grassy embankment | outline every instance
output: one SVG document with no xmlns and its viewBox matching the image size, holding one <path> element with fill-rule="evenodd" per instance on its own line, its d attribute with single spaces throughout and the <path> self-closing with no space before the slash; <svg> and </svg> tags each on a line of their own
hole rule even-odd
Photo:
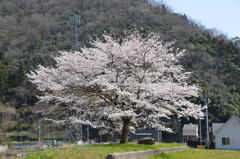
<svg viewBox="0 0 240 159">
<path fill-rule="evenodd" d="M 158 143 L 154 145 L 143 145 L 131 143 L 126 143 L 128 144 L 107 144 L 97 145 L 77 146 L 71 146 L 54 149 L 50 149 L 34 152 L 30 154 L 26 157 L 23 159 L 105 159 L 106 155 L 111 153 L 118 152 L 136 151 L 145 150 L 155 149 L 166 148 L 183 146 L 178 144 L 172 143 L 169 144 L 165 143 Z"/>
<path fill-rule="evenodd" d="M 178 152 L 168 153 L 164 153 L 156 155 L 154 157 L 148 158 L 151 159 L 240 159 L 240 151 L 221 150 L 195 150 L 187 149 L 189 150 L 185 150 Z"/>
</svg>

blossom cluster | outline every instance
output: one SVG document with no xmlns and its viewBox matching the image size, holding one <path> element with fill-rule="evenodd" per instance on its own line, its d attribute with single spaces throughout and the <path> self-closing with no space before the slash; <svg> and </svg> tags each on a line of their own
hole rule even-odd
<svg viewBox="0 0 240 159">
<path fill-rule="evenodd" d="M 197 118 L 201 117 L 203 114 L 200 106 L 189 101 L 187 99 L 198 96 L 200 89 L 197 85 L 188 83 L 191 73 L 186 71 L 180 63 L 180 59 L 184 56 L 185 52 L 174 48 L 172 43 L 163 43 L 158 36 L 152 35 L 146 38 L 142 38 L 141 34 L 135 34 L 125 38 L 120 42 L 112 37 L 105 35 L 104 41 L 97 39 L 91 43 L 93 47 L 89 48 L 82 48 L 80 52 L 71 52 L 63 51 L 59 53 L 59 56 L 55 57 L 56 67 L 49 67 L 39 66 L 37 70 L 28 74 L 30 80 L 45 95 L 40 97 L 41 101 L 48 102 L 64 103 L 77 110 L 80 115 L 70 118 L 75 122 L 89 123 L 93 126 L 100 127 L 107 129 L 118 129 L 121 125 L 121 119 L 129 116 L 132 120 L 132 126 L 136 128 L 140 126 L 150 127 L 167 131 L 171 131 L 164 122 L 173 116 L 184 117 L 191 116 Z"/>
</svg>

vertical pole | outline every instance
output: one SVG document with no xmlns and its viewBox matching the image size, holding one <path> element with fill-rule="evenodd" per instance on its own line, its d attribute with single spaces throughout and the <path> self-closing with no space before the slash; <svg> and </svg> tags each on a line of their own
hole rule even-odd
<svg viewBox="0 0 240 159">
<path fill-rule="evenodd" d="M 65 121 L 65 142 L 67 142 L 67 134 L 68 136 L 67 131 L 67 121 Z"/>
<path fill-rule="evenodd" d="M 208 98 L 206 98 L 206 128 L 207 138 L 206 145 L 209 150 L 209 129 L 208 116 Z"/>
<path fill-rule="evenodd" d="M 22 122 L 21 124 L 21 143 L 22 141 Z"/>
<path fill-rule="evenodd" d="M 78 38 L 77 27 L 78 22 L 78 18 L 77 16 L 74 20 L 74 50 L 77 50 L 77 43 L 78 39 L 76 38 Z"/>
<path fill-rule="evenodd" d="M 80 140 L 83 141 L 83 129 L 82 131 L 83 128 L 81 123 L 80 130 Z"/>
<path fill-rule="evenodd" d="M 67 144 L 67 121 L 65 119 L 65 132 L 64 130 L 65 141 Z"/>
<path fill-rule="evenodd" d="M 89 125 L 87 125 L 87 143 L 89 143 Z"/>
<path fill-rule="evenodd" d="M 26 142 L 27 152 L 29 149 L 28 138 Z"/>
<path fill-rule="evenodd" d="M 76 50 L 76 18 L 74 17 L 73 27 L 74 33 L 74 39 L 73 39 L 74 41 L 73 44 L 74 42 L 73 46 L 73 50 Z"/>
<path fill-rule="evenodd" d="M 48 124 L 47 131 L 47 136 L 49 142 L 49 126 Z"/>
<path fill-rule="evenodd" d="M 161 133 L 159 129 L 158 132 L 158 142 L 161 142 L 161 135 L 160 137 Z"/>
<path fill-rule="evenodd" d="M 201 123 L 201 119 L 199 117 L 199 133 L 200 141 L 200 145 L 202 145 L 202 132 Z"/>
<path fill-rule="evenodd" d="M 70 16 L 69 19 L 70 25 L 71 23 L 71 31 L 72 29 L 71 34 L 71 41 L 70 39 L 71 45 L 71 50 L 75 51 L 77 50 L 78 36 L 78 28 L 80 24 L 80 17 L 75 15 L 74 16 Z"/>
<path fill-rule="evenodd" d="M 38 133 L 38 141 L 40 144 L 41 140 L 41 119 L 39 119 Z"/>
</svg>

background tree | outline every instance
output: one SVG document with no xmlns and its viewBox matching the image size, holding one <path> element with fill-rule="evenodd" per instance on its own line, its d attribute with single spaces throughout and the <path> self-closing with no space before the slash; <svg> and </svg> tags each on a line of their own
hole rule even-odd
<svg viewBox="0 0 240 159">
<path fill-rule="evenodd" d="M 141 34 L 136 33 L 118 41 L 109 36 L 104 36 L 104 42 L 98 39 L 92 42 L 92 48 L 82 48 L 82 52 L 61 52 L 60 56 L 54 57 L 56 63 L 56 67 L 48 67 L 40 66 L 36 71 L 27 75 L 31 80 L 44 95 L 40 100 L 47 102 L 63 103 L 75 108 L 80 114 L 74 118 L 77 120 L 88 122 L 93 126 L 105 128 L 113 126 L 121 131 L 121 137 L 120 142 L 123 143 L 127 142 L 128 135 L 130 128 L 147 127 L 159 129 L 165 131 L 173 131 L 166 126 L 165 122 L 173 116 L 184 117 L 191 116 L 197 118 L 202 116 L 201 107 L 186 100 L 192 97 L 197 97 L 200 89 L 194 84 L 188 84 L 191 72 L 186 72 L 180 63 L 180 59 L 185 53 L 176 49 L 172 48 L 173 43 L 165 43 L 164 45 L 159 36 L 151 35 L 143 39 Z"/>
</svg>

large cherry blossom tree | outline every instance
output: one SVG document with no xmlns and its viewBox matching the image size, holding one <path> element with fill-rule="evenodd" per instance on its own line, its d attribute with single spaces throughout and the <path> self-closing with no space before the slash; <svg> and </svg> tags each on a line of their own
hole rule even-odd
<svg viewBox="0 0 240 159">
<path fill-rule="evenodd" d="M 40 97 L 42 102 L 46 102 L 63 103 L 73 110 L 77 111 L 79 115 L 70 117 L 72 121 L 77 122 L 87 123 L 104 130 L 111 131 L 115 130 L 120 131 L 121 137 L 119 142 L 123 143 L 127 142 L 128 134 L 131 129 L 141 127 L 145 127 L 153 128 L 165 131 L 171 131 L 171 128 L 166 127 L 166 123 L 172 116 L 185 117 L 191 116 L 197 119 L 203 115 L 200 106 L 190 102 L 188 99 L 198 96 L 200 88 L 189 81 L 191 73 L 186 71 L 180 63 L 180 59 L 184 56 L 184 52 L 173 48 L 173 43 L 163 43 L 159 36 L 152 35 L 144 38 L 138 33 L 117 41 L 113 38 L 105 35 L 103 41 L 99 39 L 92 41 L 92 48 L 82 48 L 80 52 L 68 52 L 64 51 L 59 53 L 59 56 L 55 57 L 56 67 L 49 67 L 39 66 L 37 70 L 28 74 L 30 80 L 44 95 Z"/>
</svg>

